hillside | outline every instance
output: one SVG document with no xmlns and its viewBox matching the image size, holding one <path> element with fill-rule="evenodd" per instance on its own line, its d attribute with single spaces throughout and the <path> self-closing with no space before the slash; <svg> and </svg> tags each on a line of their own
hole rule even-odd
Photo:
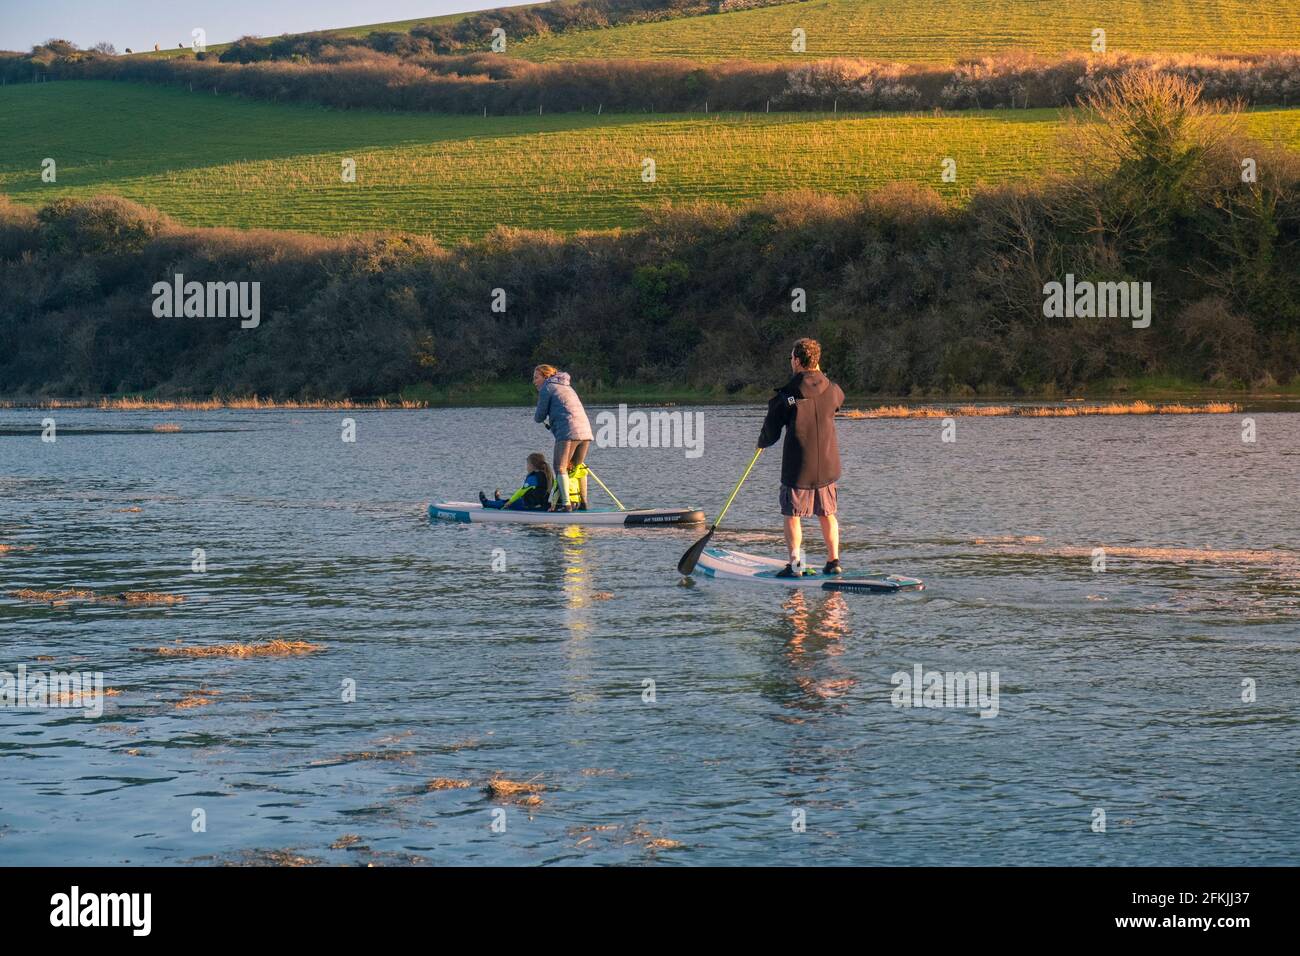
<svg viewBox="0 0 1300 956">
<path fill-rule="evenodd" d="M 641 222 L 645 204 L 709 199 L 737 203 L 795 187 L 844 194 L 899 180 L 929 184 L 958 200 L 974 185 L 1033 177 L 1060 164 L 1057 111 L 972 111 L 941 117 L 911 115 L 737 114 L 662 117 L 577 114 L 489 118 L 332 111 L 186 93 L 182 90 L 98 82 L 62 82 L 0 89 L 0 126 L 25 131 L 0 158 L 0 190 L 29 205 L 108 191 L 156 207 L 187 224 L 287 229 L 333 234 L 362 230 L 402 229 L 449 239 L 480 236 L 496 225 L 573 230 L 633 226 Z M 1260 110 L 1249 115 L 1249 128 L 1258 137 L 1300 149 L 1300 110 Z M 60 157 L 57 184 L 43 184 L 34 173 L 45 156 Z M 959 183 L 939 182 L 939 161 L 949 155 L 958 161 Z M 343 156 L 358 161 L 358 182 L 345 185 L 338 174 Z M 648 155 L 657 161 L 657 182 L 640 182 L 640 163 Z"/>
<path fill-rule="evenodd" d="M 1253 53 L 1300 48 L 1300 6 L 1255 0 L 1085 0 L 1064 5 L 1034 0 L 930 0 L 810 0 L 778 6 L 510 40 L 509 55 L 537 61 L 614 58 L 721 60 L 731 59 L 788 60 L 848 56 L 900 62 L 942 62 L 1014 51 L 1052 56 L 1089 51 L 1094 28 L 1105 29 L 1109 51 L 1135 53 Z M 409 32 L 412 28 L 453 24 L 483 10 L 323 30 L 288 36 L 323 36 L 358 39 L 375 32 Z M 791 31 L 797 27 L 807 32 L 806 53 L 791 51 Z M 172 49 L 137 51 L 139 56 L 172 57 L 188 53 L 172 44 Z M 486 9 L 523 9 L 544 4 L 520 4 Z M 215 43 L 208 50 L 219 55 L 230 43 Z M 489 49 L 486 34 L 481 49 Z"/>
<path fill-rule="evenodd" d="M 808 36 L 806 58 L 845 56 L 900 61 L 940 62 L 1011 51 L 1055 55 L 1088 51 L 1094 27 L 1106 30 L 1109 51 L 1187 53 L 1258 52 L 1300 47 L 1300 4 L 1281 4 L 1260 0 L 1085 0 L 1055 4 L 1040 0 L 952 0 L 943 3 L 912 0 L 810 0 L 804 3 L 532 39 L 511 46 L 511 54 L 539 61 L 606 57 L 720 59 L 795 59 L 801 56 L 790 51 L 792 29 L 803 28 Z"/>
<path fill-rule="evenodd" d="M 328 29 L 301 34 L 285 34 L 289 36 L 313 36 L 347 38 L 360 38 L 376 32 L 410 32 L 414 27 L 452 24 L 478 11 L 469 10 L 461 12 L 428 17 Z M 166 58 L 186 55 L 191 51 L 189 47 L 178 47 L 179 39 L 169 46 L 160 39 L 161 50 L 156 51 L 149 49 L 136 49 L 131 55 L 143 57 L 159 57 Z M 207 44 L 206 51 L 219 55 L 231 45 L 232 40 Z"/>
</svg>

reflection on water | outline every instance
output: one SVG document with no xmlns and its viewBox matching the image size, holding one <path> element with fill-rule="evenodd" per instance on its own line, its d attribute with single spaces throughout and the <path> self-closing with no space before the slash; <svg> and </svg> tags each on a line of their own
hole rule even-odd
<svg viewBox="0 0 1300 956">
<path fill-rule="evenodd" d="M 810 652 L 824 652 L 831 655 L 843 652 L 839 641 L 848 636 L 849 616 L 849 607 L 842 592 L 817 593 L 815 605 L 807 598 L 808 591 L 795 589 L 782 606 L 786 610 L 791 632 L 789 647 L 793 656 L 802 656 Z M 815 640 L 811 647 L 805 646 L 810 637 Z"/>
<path fill-rule="evenodd" d="M 1300 511 L 1293 506 L 1300 416 L 1257 413 L 1259 443 L 1244 447 L 1232 416 L 1094 420 L 963 419 L 954 444 L 921 419 L 843 422 L 841 516 L 846 567 L 926 578 L 927 591 L 905 595 L 822 593 L 699 580 L 684 588 L 673 566 L 700 529 L 542 528 L 427 523 L 426 501 L 506 484 L 542 439 L 524 408 L 356 413 L 358 442 L 341 444 L 334 412 L 57 412 L 63 437 L 50 446 L 27 434 L 30 412 L 0 409 L 0 665 L 101 671 L 113 690 L 101 719 L 0 707 L 0 862 L 105 864 L 300 858 L 322 863 L 977 863 L 1282 864 L 1300 859 L 1300 774 L 1293 754 L 1300 694 Z M 688 460 L 676 449 L 594 449 L 595 465 L 628 505 L 718 506 L 750 455 L 762 408 L 705 408 L 705 456 Z M 890 675 L 914 667 L 1001 673 L 999 716 L 892 708 Z M 718 536 L 733 548 L 779 554 L 778 455 L 760 460 Z M 278 637 L 324 646 L 298 658 L 173 658 L 156 648 L 258 642 Z M 544 784 L 540 806 L 509 806 L 509 837 L 493 836 L 484 782 L 496 775 Z M 23 601 L 8 595 L 21 589 L 162 592 L 186 597 L 174 605 Z M 1093 839 L 1090 812 L 1099 804 L 1131 823 L 1119 839 Z M 808 810 L 809 839 L 790 840 L 790 808 Z M 190 830 L 195 807 L 208 811 L 208 832 Z M 1260 688 L 1256 701 L 1242 701 L 1243 678 Z M 191 570 L 193 549 L 206 551 L 206 571 Z M 1091 564 L 1095 547 L 1108 551 L 1104 574 Z"/>
<path fill-rule="evenodd" d="M 592 626 L 591 599 L 592 592 L 591 575 L 587 566 L 588 536 L 583 526 L 573 525 L 561 529 L 563 573 L 561 584 L 564 600 L 565 631 L 563 635 L 569 681 L 568 692 L 575 706 L 594 704 L 599 699 L 592 687 L 591 659 L 594 653 L 589 640 Z"/>
<path fill-rule="evenodd" d="M 843 641 L 850 637 L 850 608 L 841 592 L 817 593 L 810 598 L 805 590 L 796 589 L 783 604 L 789 637 L 785 644 L 786 656 L 794 682 L 805 696 L 797 706 L 814 707 L 824 701 L 842 696 L 855 686 L 856 681 L 850 672 L 835 666 L 836 659 L 844 653 Z"/>
<path fill-rule="evenodd" d="M 563 543 L 564 573 L 563 586 L 568 612 L 566 618 L 571 637 L 580 637 L 590 628 L 589 616 L 581 612 L 591 603 L 591 586 L 586 564 L 585 542 L 587 535 L 583 526 L 574 525 L 563 528 Z"/>
</svg>

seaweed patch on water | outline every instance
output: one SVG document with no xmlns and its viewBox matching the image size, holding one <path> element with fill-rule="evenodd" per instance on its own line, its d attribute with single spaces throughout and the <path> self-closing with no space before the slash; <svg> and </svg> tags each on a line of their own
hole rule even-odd
<svg viewBox="0 0 1300 956">
<path fill-rule="evenodd" d="M 76 600 L 81 601 L 92 601 L 96 599 L 96 595 L 93 591 L 78 589 L 48 590 L 20 589 L 8 592 L 10 597 L 24 601 L 57 604 L 61 604 Z"/>
<path fill-rule="evenodd" d="M 313 409 L 399 410 L 428 408 L 428 402 L 409 400 L 394 401 L 383 399 L 370 401 L 340 400 L 279 400 L 254 396 L 216 398 L 193 400 L 163 400 L 129 396 L 116 398 L 103 398 L 96 401 L 85 401 L 53 399 L 31 404 L 0 403 L 0 407 L 32 407 L 42 409 L 64 409 L 95 408 L 103 410 L 132 411 L 208 411 L 228 409 L 248 410 Z"/>
<path fill-rule="evenodd" d="M 59 692 L 54 695 L 54 699 L 59 705 L 77 707 L 87 703 L 100 693 L 104 697 L 114 697 L 121 696 L 121 690 L 106 687 L 99 691 L 89 689 L 78 691 Z"/>
<path fill-rule="evenodd" d="M 122 592 L 118 597 L 121 601 L 131 604 L 156 604 L 171 605 L 185 602 L 185 596 L 156 592 Z"/>
<path fill-rule="evenodd" d="M 366 750 L 362 751 L 348 752 L 333 757 L 329 757 L 311 761 L 309 766 L 337 766 L 350 763 L 367 761 L 376 762 L 409 760 L 417 756 L 417 752 L 412 750 Z"/>
<path fill-rule="evenodd" d="M 417 854 L 404 853 L 396 851 L 375 851 L 368 847 L 356 847 L 354 851 L 364 854 L 363 859 L 367 867 L 383 866 L 391 863 L 400 866 L 408 866 L 427 865 L 428 859 Z"/>
<path fill-rule="evenodd" d="M 184 602 L 185 596 L 156 592 L 125 591 L 114 594 L 99 594 L 93 590 L 72 588 L 55 590 L 41 590 L 26 588 L 8 592 L 10 597 L 25 601 L 54 604 L 64 604 L 75 601 L 94 603 L 114 603 L 138 605 L 172 605 Z"/>
<path fill-rule="evenodd" d="M 202 688 L 197 690 L 186 691 L 182 699 L 174 703 L 174 708 L 180 710 L 206 706 L 217 702 L 217 699 L 223 692 L 215 689 Z"/>
<path fill-rule="evenodd" d="M 540 774 L 527 781 L 514 781 L 500 775 L 493 776 L 484 786 L 483 791 L 493 799 L 532 807 L 541 805 L 543 801 L 538 794 L 546 789 L 543 785 L 536 782 Z"/>
<path fill-rule="evenodd" d="M 1119 558 L 1143 562 L 1179 565 L 1197 564 L 1265 566 L 1271 570 L 1300 573 L 1300 551 L 1257 549 L 1231 549 L 1118 545 L 1098 545 L 1108 560 Z M 1094 548 L 1085 546 L 1054 546 L 1044 544 L 1044 539 L 1038 536 L 995 536 L 973 538 L 971 544 L 996 548 L 1006 553 L 1033 555 L 1055 558 L 1071 558 L 1090 559 L 1094 553 Z"/>
<path fill-rule="evenodd" d="M 471 787 L 471 782 L 467 779 L 460 779 L 454 778 L 441 777 L 431 780 L 426 784 L 425 791 L 430 792 L 448 790 L 452 790 L 467 789 Z"/>
<path fill-rule="evenodd" d="M 379 750 L 381 751 L 371 751 L 349 752 L 344 754 L 332 761 L 322 761 L 322 763 L 343 763 L 361 761 L 385 761 L 404 760 L 416 756 L 416 751 L 407 750 L 397 751 Z"/>
<path fill-rule="evenodd" d="M 177 433 L 181 431 L 181 425 L 172 423 L 163 423 L 159 425 L 134 427 L 126 426 L 111 427 L 67 426 L 61 427 L 58 432 L 59 438 L 74 436 L 78 437 L 97 436 L 152 436 Z M 20 437 L 37 436 L 41 434 L 41 429 L 35 426 L 17 427 L 0 424 L 0 437 Z M 251 431 L 249 427 L 221 426 L 210 426 L 206 427 L 191 427 L 186 431 L 190 434 L 214 434 Z"/>
<path fill-rule="evenodd" d="M 437 747 L 440 752 L 447 753 L 453 753 L 465 750 L 472 750 L 480 748 L 484 745 L 484 741 L 478 738 L 467 738 L 467 739 L 456 741 Z M 489 730 L 485 736 L 492 736 L 494 732 Z"/>
<path fill-rule="evenodd" d="M 851 409 L 843 413 L 842 417 L 852 419 L 978 417 L 1024 417 L 1043 418 L 1128 415 L 1195 414 L 1228 414 L 1242 411 L 1242 405 L 1225 402 L 1210 402 L 1199 404 L 1169 403 L 1150 403 L 1143 400 L 1123 403 L 1101 403 L 1034 406 L 1006 405 L 914 406 L 892 405 L 866 409 Z"/>
<path fill-rule="evenodd" d="M 165 646 L 154 648 L 132 648 L 135 650 L 155 653 L 161 656 L 202 658 L 207 657 L 226 657 L 241 658 L 279 656 L 294 656 L 324 650 L 324 645 L 301 641 L 290 641 L 277 638 L 257 643 L 244 643 L 198 646 Z"/>
<path fill-rule="evenodd" d="M 570 838 L 576 838 L 574 846 L 585 850 L 624 847 L 639 847 L 654 856 L 658 851 L 681 848 L 684 844 L 679 841 L 656 835 L 643 824 L 637 823 L 632 825 L 612 824 L 572 827 L 566 832 Z"/>
<path fill-rule="evenodd" d="M 357 834 L 345 834 L 330 844 L 329 849 L 336 851 L 346 851 L 359 857 L 355 862 L 370 867 L 392 864 L 406 866 L 421 865 L 428 862 L 426 858 L 415 854 L 392 851 L 377 851 L 367 844 L 362 842 L 363 838 Z"/>
<path fill-rule="evenodd" d="M 645 843 L 646 848 L 652 850 L 669 849 L 678 848 L 684 845 L 681 842 L 665 838 L 654 838 Z"/>
<path fill-rule="evenodd" d="M 222 859 L 211 857 L 199 858 L 203 861 L 213 861 L 225 866 L 252 867 L 274 866 L 283 867 L 305 867 L 322 865 L 323 861 L 317 858 L 302 855 L 291 849 L 251 849 L 240 851 L 233 857 Z"/>
</svg>

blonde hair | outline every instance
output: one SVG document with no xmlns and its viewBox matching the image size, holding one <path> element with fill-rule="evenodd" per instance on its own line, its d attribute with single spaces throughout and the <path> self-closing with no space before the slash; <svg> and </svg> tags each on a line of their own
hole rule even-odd
<svg viewBox="0 0 1300 956">
<path fill-rule="evenodd" d="M 548 378 L 558 373 L 558 369 L 551 365 L 547 364 L 540 364 L 535 367 L 534 372 L 535 374 L 540 373 L 544 378 Z"/>
</svg>

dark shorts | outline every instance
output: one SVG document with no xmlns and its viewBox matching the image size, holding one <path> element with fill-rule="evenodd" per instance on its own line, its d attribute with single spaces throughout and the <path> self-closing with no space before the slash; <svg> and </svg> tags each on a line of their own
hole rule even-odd
<svg viewBox="0 0 1300 956">
<path fill-rule="evenodd" d="M 835 482 L 816 489 L 793 488 L 782 484 L 780 491 L 780 505 L 782 515 L 790 517 L 834 516 L 837 511 L 837 491 Z"/>
</svg>

